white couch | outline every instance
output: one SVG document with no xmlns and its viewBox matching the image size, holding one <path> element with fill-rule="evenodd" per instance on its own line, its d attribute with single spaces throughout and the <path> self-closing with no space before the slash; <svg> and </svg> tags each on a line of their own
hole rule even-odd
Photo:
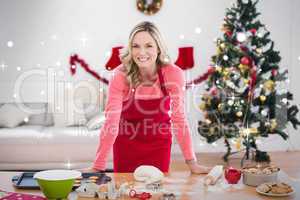
<svg viewBox="0 0 300 200">
<path fill-rule="evenodd" d="M 105 86 L 98 82 L 94 81 L 80 81 L 73 84 L 64 84 L 63 87 L 58 87 L 49 95 L 47 91 L 47 99 L 37 102 L 26 99 L 15 99 L 11 102 L 0 102 L 0 170 L 32 170 L 58 168 L 80 168 L 90 166 L 95 156 L 99 139 L 100 128 L 104 120 L 103 111 L 105 106 L 106 96 Z M 108 167 L 112 167 L 111 161 L 112 155 L 109 159 Z"/>
<path fill-rule="evenodd" d="M 90 130 L 86 125 L 59 127 L 55 126 L 52 113 L 45 112 L 40 114 L 30 115 L 27 122 L 12 128 L 0 128 L 0 170 L 31 170 L 57 168 L 80 168 L 89 166 L 95 157 L 96 150 L 98 145 L 100 128 L 94 128 L 94 130 Z M 87 116 L 87 121 L 91 120 L 95 115 L 99 115 L 101 117 L 102 108 L 99 109 L 90 111 L 84 114 Z M 34 107 L 48 107 L 47 103 L 30 103 L 25 106 Z M 111 156 L 109 157 L 108 168 L 112 167 Z M 104 117 L 100 120 L 104 121 Z"/>
</svg>

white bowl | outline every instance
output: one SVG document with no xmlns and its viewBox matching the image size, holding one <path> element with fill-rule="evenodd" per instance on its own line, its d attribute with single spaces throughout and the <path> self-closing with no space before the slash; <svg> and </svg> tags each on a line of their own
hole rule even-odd
<svg viewBox="0 0 300 200">
<path fill-rule="evenodd" d="M 278 176 L 278 172 L 280 171 L 273 172 L 270 174 L 256 174 L 248 172 L 243 170 L 243 183 L 250 186 L 257 186 L 263 183 L 270 182 L 277 182 Z"/>
</svg>

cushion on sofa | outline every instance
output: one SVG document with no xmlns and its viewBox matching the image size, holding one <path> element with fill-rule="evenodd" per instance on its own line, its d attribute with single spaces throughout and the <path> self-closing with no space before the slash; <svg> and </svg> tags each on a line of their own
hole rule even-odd
<svg viewBox="0 0 300 200">
<path fill-rule="evenodd" d="M 0 107 L 0 127 L 14 128 L 15 127 L 25 122 L 24 121 L 24 120 L 29 118 L 29 114 L 27 113 L 23 110 L 19 108 L 16 104 L 12 103 L 7 103 Z"/>
<path fill-rule="evenodd" d="M 103 113 L 101 114 L 96 115 L 87 122 L 86 127 L 87 125 L 88 130 L 95 130 L 100 128 L 103 124 L 105 120 L 105 116 Z"/>
<path fill-rule="evenodd" d="M 49 103 L 49 109 L 52 114 L 53 114 L 54 126 L 57 127 L 77 126 L 81 126 L 86 124 L 87 120 L 85 116 L 85 114 L 82 101 L 80 99 L 78 100 L 77 101 L 73 103 L 72 101 L 59 104 L 55 106 L 55 104 L 51 103 Z"/>
<path fill-rule="evenodd" d="M 48 113 L 47 108 L 48 110 L 48 103 L 39 103 L 33 102 L 35 103 L 24 103 L 24 107 L 25 106 L 27 111 L 31 114 L 29 118 L 29 121 L 25 124 L 29 125 L 33 125 L 48 126 L 52 126 L 54 123 L 52 114 Z"/>
</svg>

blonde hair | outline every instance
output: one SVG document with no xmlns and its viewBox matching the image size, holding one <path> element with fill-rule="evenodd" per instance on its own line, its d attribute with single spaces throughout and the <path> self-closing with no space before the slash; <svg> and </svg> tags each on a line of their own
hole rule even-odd
<svg viewBox="0 0 300 200">
<path fill-rule="evenodd" d="M 168 55 L 167 54 L 167 49 L 162 38 L 162 36 L 158 29 L 153 23 L 145 21 L 138 24 L 134 27 L 129 36 L 129 40 L 128 47 L 121 52 L 121 54 L 120 58 L 125 68 L 125 69 L 130 86 L 135 86 L 139 84 L 140 83 L 139 72 L 139 68 L 132 58 L 131 50 L 132 46 L 132 42 L 135 35 L 140 32 L 148 32 L 156 42 L 158 49 L 158 56 L 156 61 L 156 65 L 158 68 L 170 63 L 170 59 Z"/>
</svg>

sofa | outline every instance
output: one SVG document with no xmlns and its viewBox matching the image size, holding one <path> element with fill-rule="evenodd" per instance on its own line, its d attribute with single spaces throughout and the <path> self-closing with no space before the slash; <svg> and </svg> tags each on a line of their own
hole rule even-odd
<svg viewBox="0 0 300 200">
<path fill-rule="evenodd" d="M 106 96 L 105 86 L 92 82 L 86 81 L 71 87 L 66 84 L 63 88 L 56 88 L 55 91 L 61 90 L 56 96 L 47 95 L 47 102 L 27 102 L 26 99 L 16 99 L 10 102 L 0 102 L 0 170 L 38 170 L 58 168 L 82 168 L 90 166 L 95 156 L 99 140 L 100 129 L 105 119 L 103 112 L 105 106 Z M 108 165 L 110 169 L 112 166 L 112 157 L 110 154 Z"/>
</svg>

